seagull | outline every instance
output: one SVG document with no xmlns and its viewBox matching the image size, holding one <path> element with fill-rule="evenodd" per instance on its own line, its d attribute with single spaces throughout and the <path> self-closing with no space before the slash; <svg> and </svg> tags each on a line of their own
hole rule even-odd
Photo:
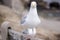
<svg viewBox="0 0 60 40">
<path fill-rule="evenodd" d="M 30 7 L 30 9 L 27 15 L 22 18 L 21 24 L 23 25 L 27 25 L 29 27 L 26 31 L 29 35 L 33 34 L 34 36 L 36 33 L 36 26 L 41 23 L 41 21 L 37 13 L 37 3 L 34 1 L 32 1 Z"/>
</svg>

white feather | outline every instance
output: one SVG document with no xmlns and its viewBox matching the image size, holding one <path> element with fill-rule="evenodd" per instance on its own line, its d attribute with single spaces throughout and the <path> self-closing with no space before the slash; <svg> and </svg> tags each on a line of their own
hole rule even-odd
<svg viewBox="0 0 60 40">
<path fill-rule="evenodd" d="M 39 17 L 38 18 L 37 10 L 37 6 L 36 2 L 32 1 L 34 2 L 31 2 L 31 6 L 28 14 L 26 14 L 28 15 L 24 17 L 21 23 L 23 24 L 21 25 L 26 25 L 30 27 L 28 30 L 28 34 L 35 34 L 36 33 L 36 29 L 33 27 L 36 27 L 39 23 L 40 25 L 41 21 Z"/>
</svg>

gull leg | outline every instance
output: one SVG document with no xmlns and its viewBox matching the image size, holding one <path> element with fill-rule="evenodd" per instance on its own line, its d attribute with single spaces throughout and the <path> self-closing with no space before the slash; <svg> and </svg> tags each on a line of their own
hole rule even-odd
<svg viewBox="0 0 60 40">
<path fill-rule="evenodd" d="M 36 28 L 28 28 L 28 34 L 31 35 L 35 35 L 36 33 Z"/>
<path fill-rule="evenodd" d="M 36 28 L 33 28 L 32 30 L 34 35 L 36 35 Z"/>
</svg>

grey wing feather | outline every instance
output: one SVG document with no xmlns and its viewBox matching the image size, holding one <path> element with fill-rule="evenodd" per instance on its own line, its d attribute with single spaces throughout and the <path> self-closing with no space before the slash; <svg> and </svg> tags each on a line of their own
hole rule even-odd
<svg viewBox="0 0 60 40">
<path fill-rule="evenodd" d="M 27 16 L 26 16 L 22 19 L 21 24 L 24 24 L 26 21 Z"/>
</svg>

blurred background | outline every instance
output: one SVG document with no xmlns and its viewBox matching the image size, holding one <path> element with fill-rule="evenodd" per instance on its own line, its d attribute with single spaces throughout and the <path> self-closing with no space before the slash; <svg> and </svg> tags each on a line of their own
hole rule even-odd
<svg viewBox="0 0 60 40">
<path fill-rule="evenodd" d="M 37 3 L 38 14 L 41 15 L 42 17 L 44 17 L 44 18 L 48 18 L 48 17 L 50 18 L 50 17 L 53 18 L 53 17 L 58 17 L 57 20 L 60 20 L 59 16 L 60 16 L 60 0 L 17 0 L 15 1 L 15 0 L 0 0 L 0 4 L 7 6 L 15 10 L 18 11 L 18 12 L 21 11 L 22 12 L 24 10 L 28 9 L 29 10 L 31 1 L 36 1 Z M 47 16 L 49 16 L 47 17 Z M 55 18 L 54 18 L 55 19 Z"/>
<path fill-rule="evenodd" d="M 22 16 L 26 15 L 28 12 L 30 7 L 30 4 L 32 1 L 36 1 L 37 2 L 37 11 L 38 11 L 38 14 L 42 22 L 41 23 L 40 25 L 38 25 L 38 29 L 37 30 L 40 30 L 40 31 L 37 31 L 41 33 L 40 31 L 41 31 L 41 28 L 45 30 L 50 30 L 51 33 L 52 31 L 57 33 L 60 34 L 60 0 L 0 0 L 0 26 L 2 24 L 2 22 L 7 21 L 11 22 L 12 25 L 13 26 L 15 27 L 16 30 L 20 30 L 20 29 L 18 29 L 20 27 L 20 24 L 19 24 L 20 20 L 21 20 Z M 14 29 L 13 27 L 12 28 Z M 16 27 L 17 26 L 17 28 Z M 40 29 L 39 28 L 40 28 Z M 21 29 L 22 30 L 22 29 Z M 60 36 L 59 37 L 60 37 Z M 59 39 L 60 40 L 60 39 Z"/>
</svg>

